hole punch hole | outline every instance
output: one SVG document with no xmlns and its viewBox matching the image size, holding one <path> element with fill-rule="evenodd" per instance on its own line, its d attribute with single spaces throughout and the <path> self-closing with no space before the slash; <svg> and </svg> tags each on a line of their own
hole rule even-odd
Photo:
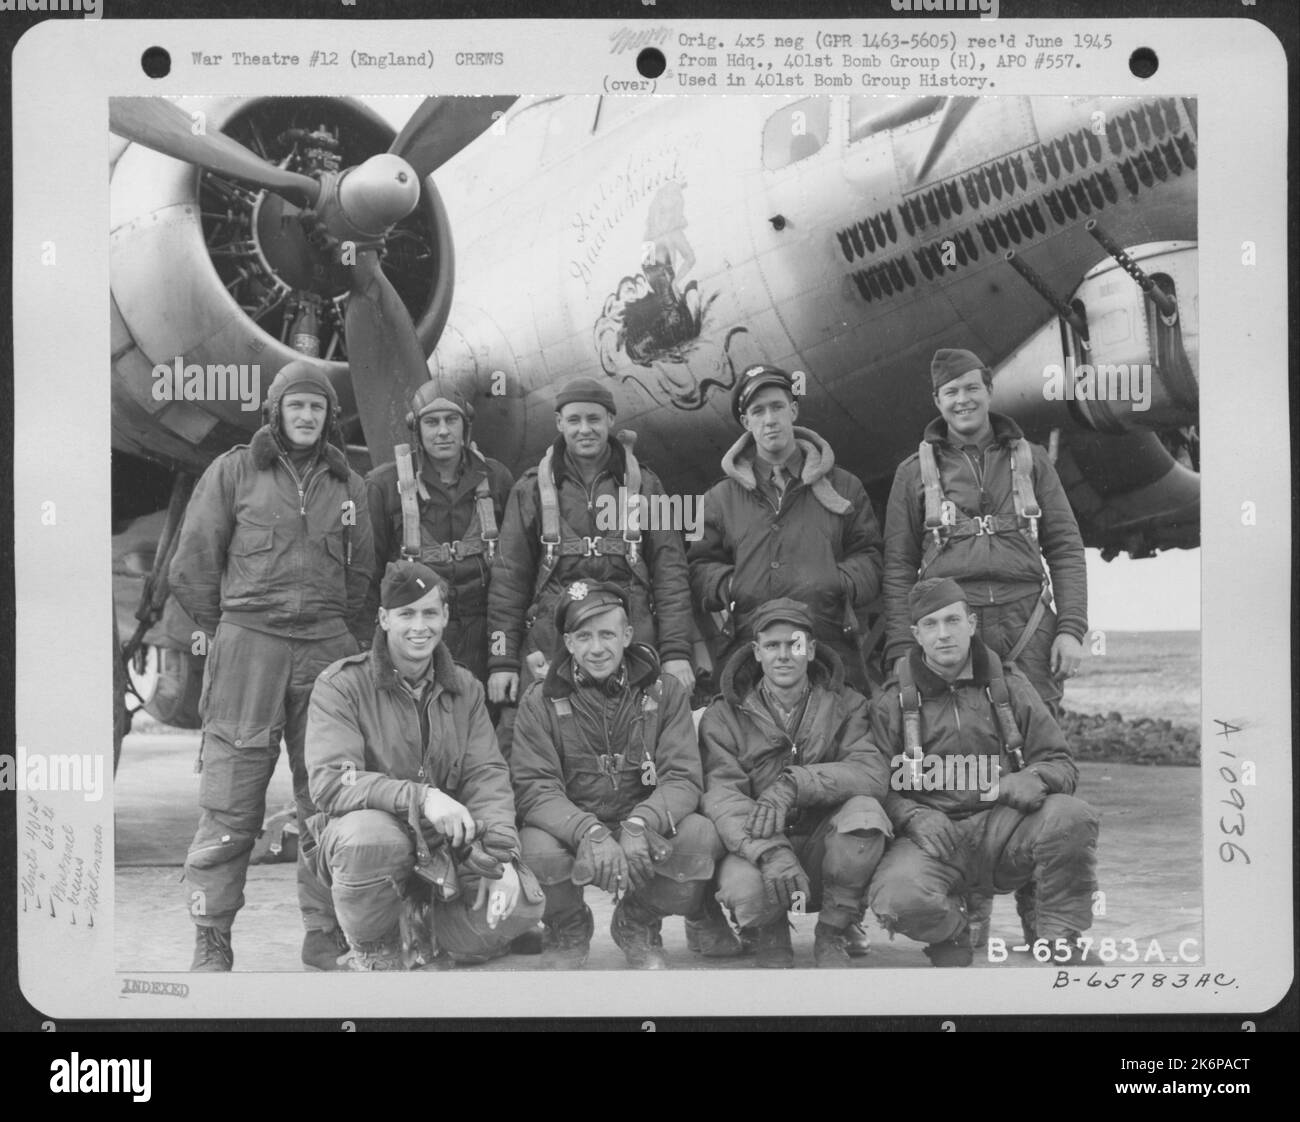
<svg viewBox="0 0 1300 1122">
<path fill-rule="evenodd" d="M 170 53 L 164 48 L 155 46 L 147 49 L 142 53 L 141 64 L 143 70 L 148 77 L 155 79 L 163 78 L 169 75 L 171 68 L 171 62 Z"/>
<path fill-rule="evenodd" d="M 666 60 L 662 51 L 654 47 L 646 47 L 639 52 L 636 59 L 636 67 L 639 74 L 643 77 L 649 79 L 656 79 L 662 75 L 666 68 Z"/>
<path fill-rule="evenodd" d="M 1134 50 L 1130 56 L 1129 63 L 1129 69 L 1134 76 L 1140 79 L 1148 79 L 1156 73 L 1159 65 L 1159 61 L 1155 51 L 1148 47 L 1141 47 Z"/>
</svg>

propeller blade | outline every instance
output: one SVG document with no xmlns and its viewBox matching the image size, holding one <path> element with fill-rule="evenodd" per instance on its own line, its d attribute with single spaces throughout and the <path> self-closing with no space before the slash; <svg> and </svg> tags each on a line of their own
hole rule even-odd
<svg viewBox="0 0 1300 1122">
<path fill-rule="evenodd" d="M 405 159 L 415 170 L 421 181 L 488 129 L 517 99 L 512 96 L 492 96 L 488 97 L 431 97 L 424 100 L 391 145 L 389 151 Z"/>
<path fill-rule="evenodd" d="M 916 174 L 914 183 L 918 184 L 923 181 L 945 148 L 964 118 L 974 106 L 976 101 L 975 97 L 953 97 L 949 100 L 929 150 Z"/>
<path fill-rule="evenodd" d="M 353 285 L 346 309 L 345 328 L 350 376 L 364 434 L 374 464 L 389 460 L 394 445 L 410 439 L 404 422 L 409 402 L 416 389 L 429 378 L 427 362 L 407 309 L 380 267 L 378 253 L 372 249 L 359 252 L 353 274 Z"/>
<path fill-rule="evenodd" d="M 197 164 L 212 171 L 267 188 L 300 206 L 314 206 L 319 194 L 319 184 L 310 177 L 282 169 L 264 160 L 231 138 L 219 133 L 194 133 L 192 119 L 183 110 L 163 98 L 147 97 L 110 98 L 109 121 L 111 131 L 138 144 L 185 162 Z"/>
</svg>

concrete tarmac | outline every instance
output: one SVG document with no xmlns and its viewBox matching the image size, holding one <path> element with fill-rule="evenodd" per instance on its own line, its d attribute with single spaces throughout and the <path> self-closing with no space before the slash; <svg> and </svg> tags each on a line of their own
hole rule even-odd
<svg viewBox="0 0 1300 1122">
<path fill-rule="evenodd" d="M 1090 934 L 1095 938 L 1134 939 L 1141 954 L 1157 939 L 1166 955 L 1175 954 L 1182 938 L 1202 940 L 1200 777 L 1199 769 L 1082 762 L 1079 795 L 1099 811 L 1102 823 L 1098 851 L 1099 884 L 1105 895 L 1105 914 L 1098 915 Z M 116 782 L 116 958 L 118 971 L 187 971 L 195 941 L 180 869 L 198 818 L 197 733 L 135 733 L 126 738 Z M 236 971 L 300 971 L 302 928 L 296 904 L 294 867 L 289 864 L 258 864 L 249 869 L 245 907 L 234 924 L 233 940 Z M 872 940 L 871 954 L 854 962 L 857 969 L 930 967 L 920 944 L 901 936 L 891 941 L 869 913 L 865 924 Z M 613 907 L 609 895 L 589 887 L 585 897 L 597 918 L 587 969 L 626 970 L 623 956 L 607 934 Z M 706 960 L 686 950 L 682 919 L 670 916 L 663 924 L 664 945 L 671 967 L 693 969 L 749 969 L 753 959 Z M 1013 898 L 1005 894 L 996 898 L 991 933 L 1013 945 L 1021 940 Z M 812 967 L 814 916 L 792 916 L 797 967 Z M 267 797 L 272 811 L 293 802 L 287 760 L 283 753 Z M 537 958 L 511 956 L 472 970 L 531 970 Z M 1028 964 L 1028 954 L 1011 953 L 1008 965 Z M 977 960 L 976 966 L 998 970 L 998 965 Z"/>
</svg>

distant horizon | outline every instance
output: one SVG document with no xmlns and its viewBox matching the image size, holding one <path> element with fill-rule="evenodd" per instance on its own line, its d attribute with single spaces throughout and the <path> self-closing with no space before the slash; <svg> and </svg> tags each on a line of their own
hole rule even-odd
<svg viewBox="0 0 1300 1122">
<path fill-rule="evenodd" d="M 1172 550 L 1138 561 L 1122 555 L 1110 562 L 1102 562 L 1099 550 L 1086 550 L 1090 629 L 1144 632 L 1199 632 L 1201 628 L 1201 550 L 1191 550 Z"/>
</svg>

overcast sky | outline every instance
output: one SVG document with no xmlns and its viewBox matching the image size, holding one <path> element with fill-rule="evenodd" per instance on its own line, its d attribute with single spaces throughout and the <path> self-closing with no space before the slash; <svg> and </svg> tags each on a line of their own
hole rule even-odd
<svg viewBox="0 0 1300 1122">
<path fill-rule="evenodd" d="M 1124 554 L 1110 562 L 1103 562 L 1098 550 L 1086 550 L 1088 579 L 1089 623 L 1092 628 L 1115 630 L 1200 630 L 1200 550 L 1169 550 L 1151 558 L 1135 561 Z"/>
</svg>

